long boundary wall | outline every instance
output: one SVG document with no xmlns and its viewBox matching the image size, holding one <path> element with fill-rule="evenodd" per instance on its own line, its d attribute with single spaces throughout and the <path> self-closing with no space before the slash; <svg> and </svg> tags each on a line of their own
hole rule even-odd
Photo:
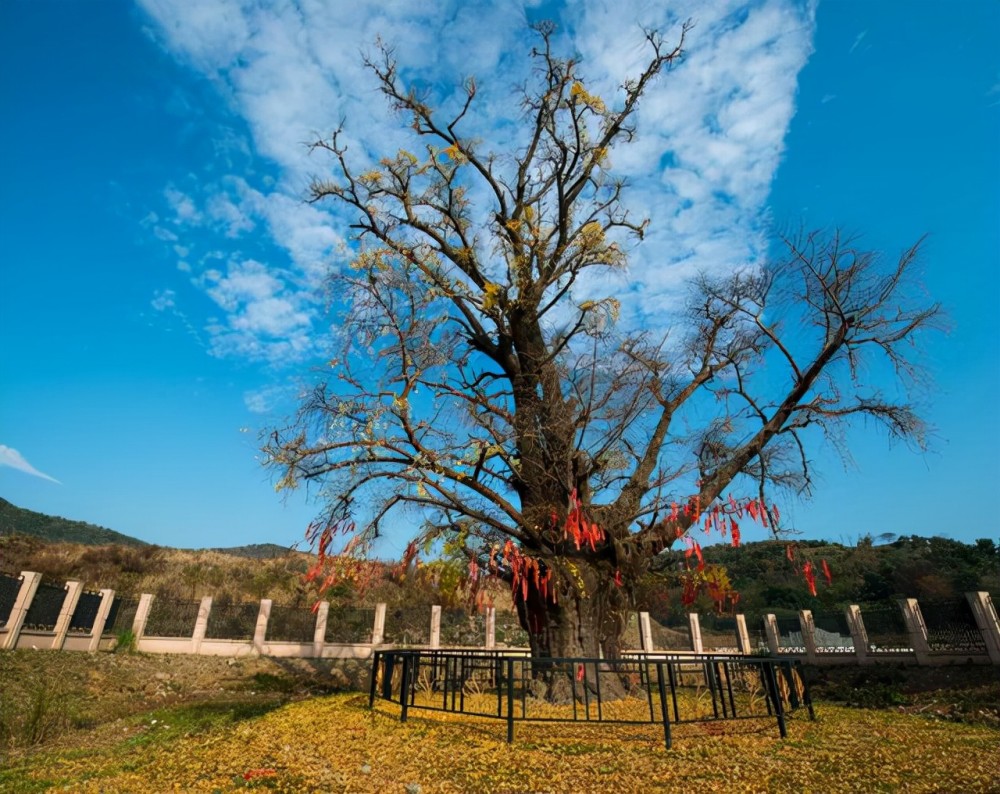
<svg viewBox="0 0 1000 794">
<path fill-rule="evenodd" d="M 773 656 L 800 660 L 812 664 L 875 664 L 881 662 L 908 662 L 923 665 L 970 663 L 1000 665 L 1000 622 L 989 592 L 966 593 L 966 600 L 975 623 L 961 626 L 964 640 L 953 645 L 932 642 L 917 599 L 900 599 L 898 606 L 905 633 L 893 647 L 881 647 L 870 641 L 863 610 L 854 604 L 845 610 L 844 618 L 850 637 L 838 636 L 838 645 L 827 645 L 828 633 L 818 632 L 811 610 L 801 610 L 789 633 L 787 618 L 783 619 L 784 632 L 775 614 L 764 614 L 762 621 L 764 646 L 753 647 L 744 615 L 737 615 L 731 638 L 714 631 L 715 642 L 731 643 L 731 652 L 741 654 L 766 652 Z M 327 602 L 321 602 L 316 609 L 312 641 L 287 642 L 267 639 L 273 604 L 267 599 L 260 601 L 252 638 L 237 640 L 205 637 L 213 606 L 212 597 L 201 599 L 191 636 L 149 636 L 145 631 L 155 597 L 146 593 L 140 598 L 131 627 L 137 650 L 148 653 L 194 654 L 233 657 L 258 655 L 289 658 L 369 659 L 374 648 L 382 646 L 386 628 L 386 604 L 376 605 L 369 642 L 334 642 L 326 639 L 327 622 L 332 610 Z M 79 581 L 66 582 L 62 606 L 51 630 L 25 629 L 25 621 L 42 578 L 36 572 L 24 571 L 20 576 L 18 595 L 0 626 L 0 650 L 20 648 L 93 652 L 113 648 L 117 638 L 104 632 L 116 593 L 108 588 L 99 592 L 100 601 L 88 632 L 69 631 L 83 589 Z M 687 614 L 687 647 L 656 647 L 650 614 L 639 612 L 639 654 L 674 655 L 704 652 L 701 618 L 696 612 Z M 428 648 L 441 648 L 441 607 L 433 606 L 429 614 Z M 494 609 L 487 610 L 480 644 L 475 647 L 491 648 L 504 647 L 496 642 Z"/>
</svg>

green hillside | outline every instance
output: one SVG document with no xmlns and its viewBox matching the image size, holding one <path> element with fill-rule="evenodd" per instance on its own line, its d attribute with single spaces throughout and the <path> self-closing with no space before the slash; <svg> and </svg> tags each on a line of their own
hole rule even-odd
<svg viewBox="0 0 1000 794">
<path fill-rule="evenodd" d="M 48 541 L 69 542 L 91 545 L 100 545 L 115 544 L 127 546 L 144 546 L 149 545 L 140 540 L 97 525 L 36 512 L 18 507 L 0 497 L 0 535 L 19 534 L 40 538 Z"/>
</svg>

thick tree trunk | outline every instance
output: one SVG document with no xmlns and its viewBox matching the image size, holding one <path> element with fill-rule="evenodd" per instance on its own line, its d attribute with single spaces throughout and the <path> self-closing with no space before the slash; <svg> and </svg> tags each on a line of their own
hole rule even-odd
<svg viewBox="0 0 1000 794">
<path fill-rule="evenodd" d="M 516 598 L 516 605 L 522 627 L 528 632 L 533 662 L 533 674 L 538 683 L 538 695 L 557 703 L 570 702 L 575 694 L 578 699 L 584 698 L 584 688 L 596 693 L 599 674 L 601 700 L 615 700 L 627 694 L 618 675 L 606 665 L 574 662 L 565 664 L 548 662 L 549 659 L 610 659 L 619 657 L 625 620 L 620 594 L 611 589 L 616 585 L 604 581 L 592 570 L 582 571 L 583 565 L 572 569 L 576 576 L 575 583 L 560 591 L 556 601 L 545 597 L 533 586 L 529 586 L 526 599 Z"/>
</svg>

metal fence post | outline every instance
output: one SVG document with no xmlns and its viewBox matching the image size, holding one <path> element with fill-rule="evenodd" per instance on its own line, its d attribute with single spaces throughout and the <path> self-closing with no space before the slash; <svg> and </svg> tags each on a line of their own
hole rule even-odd
<svg viewBox="0 0 1000 794">
<path fill-rule="evenodd" d="M 509 656 L 506 660 L 507 688 L 507 742 L 512 744 L 514 737 L 514 659 Z"/>
</svg>

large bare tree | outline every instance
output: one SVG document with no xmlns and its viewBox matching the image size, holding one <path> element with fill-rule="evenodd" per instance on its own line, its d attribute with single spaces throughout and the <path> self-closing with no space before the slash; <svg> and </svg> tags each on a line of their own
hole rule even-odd
<svg viewBox="0 0 1000 794">
<path fill-rule="evenodd" d="M 321 482 L 325 510 L 316 535 L 322 549 L 338 531 L 361 541 L 411 524 L 415 539 L 447 538 L 469 550 L 471 566 L 508 577 L 535 655 L 548 656 L 615 655 L 634 583 L 697 525 L 737 534 L 744 514 L 772 528 L 779 526 L 771 490 L 809 491 L 809 447 L 823 434 L 840 440 L 845 422 L 872 419 L 893 436 L 922 443 L 924 428 L 901 388 L 919 376 L 907 354 L 919 332 L 934 324 L 939 311 L 911 288 L 916 245 L 890 265 L 838 235 L 804 234 L 783 241 L 776 260 L 694 283 L 685 302 L 665 308 L 672 334 L 618 328 L 616 299 L 575 301 L 573 287 L 586 274 L 625 267 L 627 247 L 642 239 L 646 222 L 627 213 L 621 200 L 626 184 L 610 172 L 610 153 L 633 138 L 636 107 L 649 85 L 681 57 L 685 27 L 676 46 L 651 33 L 645 69 L 607 101 L 590 92 L 575 61 L 554 54 L 551 29 L 541 27 L 533 78 L 521 96 L 525 142 L 508 153 L 487 151 L 461 128 L 476 99 L 476 83 L 466 82 L 463 107 L 445 119 L 404 83 L 389 49 L 368 62 L 385 96 L 411 125 L 421 149 L 385 157 L 375 168 L 356 170 L 338 132 L 314 145 L 332 156 L 335 175 L 312 184 L 312 201 L 334 203 L 350 212 L 357 241 L 352 261 L 332 275 L 335 301 L 342 309 L 338 354 L 289 427 L 269 433 L 266 453 L 287 487 L 309 480 Z M 876 386 L 884 364 L 899 376 L 886 397 Z"/>
</svg>

